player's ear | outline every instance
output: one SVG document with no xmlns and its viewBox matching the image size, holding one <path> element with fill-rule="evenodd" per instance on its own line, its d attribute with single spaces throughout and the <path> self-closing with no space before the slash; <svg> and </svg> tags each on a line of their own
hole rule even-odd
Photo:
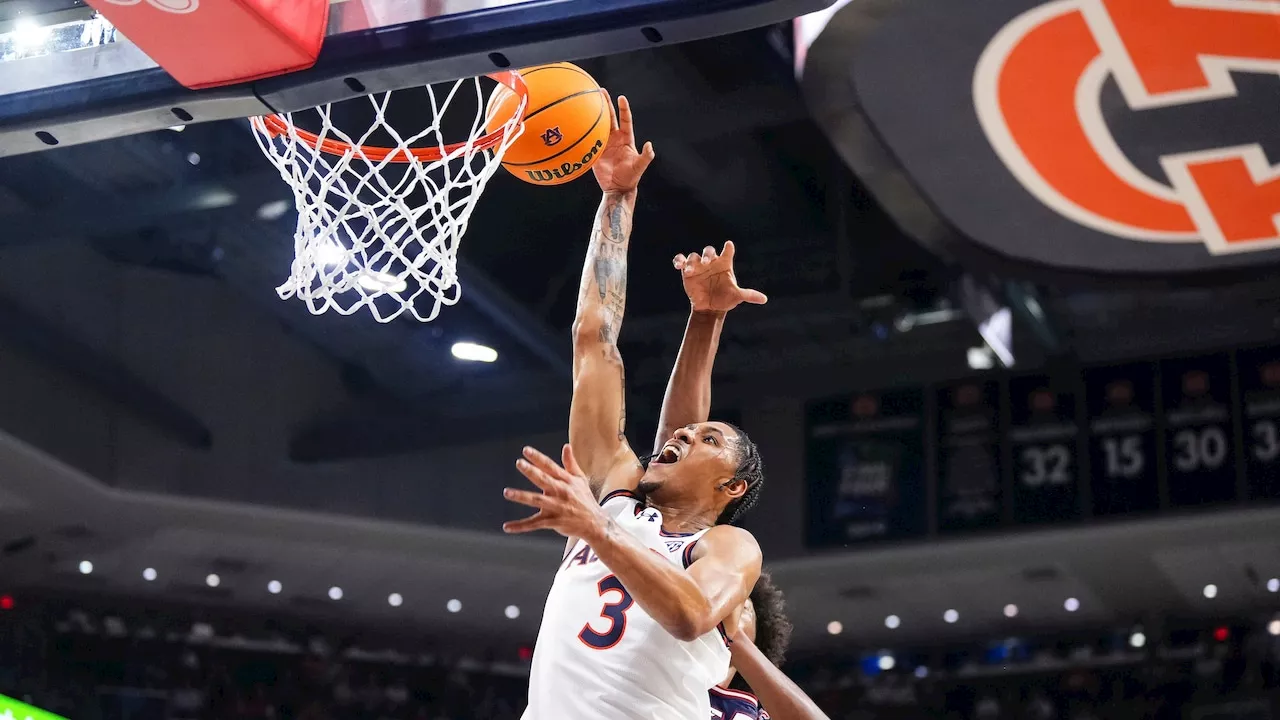
<svg viewBox="0 0 1280 720">
<path fill-rule="evenodd" d="M 729 478 L 717 485 L 717 489 L 726 494 L 731 500 L 741 497 L 747 491 L 747 483 L 743 480 L 735 478 Z"/>
</svg>

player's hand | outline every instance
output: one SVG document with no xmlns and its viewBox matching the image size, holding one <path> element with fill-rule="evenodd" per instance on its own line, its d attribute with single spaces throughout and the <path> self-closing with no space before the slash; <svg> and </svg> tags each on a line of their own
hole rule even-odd
<svg viewBox="0 0 1280 720">
<path fill-rule="evenodd" d="M 570 447 L 567 443 L 562 450 L 562 465 L 535 449 L 528 447 L 523 448 L 523 458 L 516 462 L 517 469 L 542 491 L 541 493 L 510 488 L 504 489 L 504 497 L 511 501 L 537 509 L 535 514 L 525 519 L 503 523 L 503 530 L 508 533 L 524 533 L 541 529 L 551 529 L 567 537 L 577 537 L 588 541 L 602 531 L 608 519 L 591 490 L 587 479 L 575 459 Z"/>
<path fill-rule="evenodd" d="M 642 151 L 637 151 L 632 115 L 628 100 L 623 96 L 619 96 L 616 110 L 607 91 L 602 89 L 605 101 L 609 105 L 612 119 L 611 132 L 605 147 L 593 167 L 593 172 L 602 190 L 607 193 L 635 191 L 643 173 L 655 156 L 652 143 L 646 142 Z"/>
<path fill-rule="evenodd" d="M 684 289 L 695 312 L 727 312 L 742 303 L 763 304 L 767 302 L 767 297 L 759 291 L 741 288 L 738 284 L 733 267 L 735 248 L 733 241 L 728 241 L 719 255 L 712 246 L 707 246 L 701 253 L 679 254 L 674 257 L 673 265 L 681 274 Z"/>
</svg>

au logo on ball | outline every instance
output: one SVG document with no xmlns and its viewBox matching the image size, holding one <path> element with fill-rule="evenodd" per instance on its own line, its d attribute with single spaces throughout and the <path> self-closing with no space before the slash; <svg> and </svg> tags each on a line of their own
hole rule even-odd
<svg viewBox="0 0 1280 720">
<path fill-rule="evenodd" d="M 563 134 L 558 126 L 547 129 L 540 137 L 543 143 L 547 146 L 553 146 L 559 143 L 563 140 Z"/>
</svg>

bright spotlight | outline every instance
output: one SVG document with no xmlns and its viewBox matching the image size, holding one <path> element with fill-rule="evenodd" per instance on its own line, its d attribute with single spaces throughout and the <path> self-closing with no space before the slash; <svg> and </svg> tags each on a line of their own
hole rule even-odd
<svg viewBox="0 0 1280 720">
<path fill-rule="evenodd" d="M 279 581 L 275 580 L 271 580 L 267 585 L 267 589 L 270 594 L 280 594 L 282 591 L 282 585 Z"/>
<path fill-rule="evenodd" d="M 1268 592 L 1275 593 L 1280 592 L 1280 578 L 1272 578 L 1267 581 L 1266 587 Z"/>
<path fill-rule="evenodd" d="M 1014 604 L 1007 604 L 1003 609 L 1003 613 L 1005 617 L 1009 618 L 1013 618 L 1017 616 L 1019 611 L 1018 607 Z"/>
<path fill-rule="evenodd" d="M 78 568 L 80 573 L 86 575 L 90 575 L 93 571 L 94 567 L 93 563 L 87 560 L 85 560 L 80 562 Z"/>
<path fill-rule="evenodd" d="M 217 588 L 220 584 L 220 577 L 216 574 L 209 574 L 206 578 L 206 584 L 211 588 Z"/>
<path fill-rule="evenodd" d="M 460 600 L 456 599 L 451 599 L 447 602 L 446 609 L 451 613 L 456 613 L 460 612 L 462 608 L 462 604 Z"/>
<path fill-rule="evenodd" d="M 1206 599 L 1215 599 L 1218 593 L 1218 587 L 1214 584 L 1206 584 L 1203 589 L 1203 594 Z"/>
<path fill-rule="evenodd" d="M 1130 646 L 1134 648 L 1141 648 L 1145 646 L 1146 642 L 1146 637 L 1144 633 L 1140 631 L 1135 631 L 1130 635 L 1129 642 Z"/>
<path fill-rule="evenodd" d="M 505 616 L 509 619 L 515 619 L 519 617 L 520 611 L 518 607 L 514 605 L 508 605 L 504 611 Z"/>
<path fill-rule="evenodd" d="M 890 615 L 886 617 L 884 622 L 886 627 L 889 629 L 897 629 L 901 623 L 900 618 L 896 615 Z"/>
<path fill-rule="evenodd" d="M 192 152 L 187 155 L 187 160 L 190 164 L 194 166 L 199 164 L 201 160 L 201 156 L 197 152 Z"/>
<path fill-rule="evenodd" d="M 326 266 L 333 266 L 345 262 L 346 258 L 346 251 L 344 247 L 337 242 L 329 239 L 318 248 L 316 257 L 320 264 Z"/>
<path fill-rule="evenodd" d="M 1280 620 L 1272 620 L 1268 625 L 1268 631 L 1271 635 L 1276 636 L 1280 636 Z"/>
<path fill-rule="evenodd" d="M 915 677 L 923 679 L 927 677 L 929 673 L 928 668 L 922 665 L 915 668 L 914 673 Z"/>
<path fill-rule="evenodd" d="M 403 597 L 398 593 L 391 593 L 388 597 L 388 602 L 390 606 L 395 607 L 400 607 L 403 603 Z"/>
<path fill-rule="evenodd" d="M 407 281 L 390 273 L 370 270 L 366 270 L 358 275 L 357 282 L 363 289 L 371 293 L 399 293 L 407 290 Z"/>
<path fill-rule="evenodd" d="M 828 633 L 832 635 L 836 635 L 840 634 L 843 630 L 843 626 L 841 622 L 834 620 L 827 624 L 827 629 Z"/>
<path fill-rule="evenodd" d="M 342 599 L 343 595 L 343 591 L 340 587 L 334 586 L 329 589 L 328 595 L 331 600 L 337 601 Z"/>
<path fill-rule="evenodd" d="M 145 580 L 149 582 L 156 580 L 158 576 L 157 571 L 153 568 L 147 568 L 143 570 L 142 575 Z"/>
<path fill-rule="evenodd" d="M 1064 609 L 1068 612 L 1075 612 L 1080 608 L 1080 603 L 1078 599 L 1071 596 L 1064 601 Z"/>
<path fill-rule="evenodd" d="M 486 346 L 469 342 L 457 342 L 451 348 L 451 353 L 455 358 L 466 361 L 490 363 L 495 362 L 498 356 L 496 350 Z"/>
<path fill-rule="evenodd" d="M 38 25 L 32 18 L 20 18 L 13 24 L 13 40 L 19 50 L 35 50 L 44 45 L 50 34 L 50 28 Z"/>
<path fill-rule="evenodd" d="M 945 622 L 949 624 L 953 624 L 957 622 L 959 618 L 958 611 L 953 609 L 949 609 L 944 612 L 943 618 Z"/>
<path fill-rule="evenodd" d="M 888 671 L 893 669 L 895 665 L 895 660 L 892 655 L 885 654 L 878 657 L 878 667 L 883 671 Z"/>
</svg>

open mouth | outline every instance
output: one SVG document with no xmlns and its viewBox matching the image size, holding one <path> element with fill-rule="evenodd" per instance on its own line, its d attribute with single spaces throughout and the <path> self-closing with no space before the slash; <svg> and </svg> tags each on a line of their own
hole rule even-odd
<svg viewBox="0 0 1280 720">
<path fill-rule="evenodd" d="M 669 441 L 652 461 L 661 464 L 671 464 L 679 461 L 681 457 L 681 447 L 674 441 Z"/>
</svg>

